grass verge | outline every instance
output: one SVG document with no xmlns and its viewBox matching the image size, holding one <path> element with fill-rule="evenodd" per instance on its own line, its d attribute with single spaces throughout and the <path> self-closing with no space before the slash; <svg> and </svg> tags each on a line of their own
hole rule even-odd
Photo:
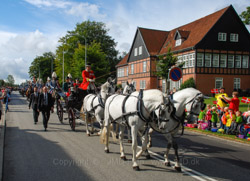
<svg viewBox="0 0 250 181">
<path fill-rule="evenodd" d="M 222 139 L 234 141 L 247 144 L 250 145 L 250 141 L 247 141 L 247 139 L 241 139 L 237 137 L 234 135 L 229 135 L 216 132 L 206 131 L 208 130 L 203 130 L 195 128 L 193 128 L 185 127 L 185 129 L 189 131 L 203 134 L 212 136 L 222 138 Z"/>
</svg>

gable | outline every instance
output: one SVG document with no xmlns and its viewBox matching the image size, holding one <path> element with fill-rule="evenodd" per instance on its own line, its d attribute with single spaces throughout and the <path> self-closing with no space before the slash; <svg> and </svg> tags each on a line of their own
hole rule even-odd
<svg viewBox="0 0 250 181">
<path fill-rule="evenodd" d="M 216 12 L 190 23 L 179 27 L 174 29 L 169 32 L 168 36 L 159 53 L 159 55 L 166 54 L 168 51 L 171 47 L 171 51 L 175 52 L 176 51 L 181 51 L 187 49 L 192 48 L 198 43 L 202 40 L 207 33 L 209 31 L 225 12 L 229 7 L 220 10 Z M 180 36 L 185 36 L 186 40 L 179 46 L 175 46 L 176 40 L 175 41 L 175 36 L 177 31 L 179 32 Z"/>
<path fill-rule="evenodd" d="M 145 48 L 145 44 L 142 38 L 140 31 L 137 29 L 135 37 L 131 48 L 127 62 L 132 62 L 138 60 L 144 59 L 149 57 L 150 56 L 146 47 Z"/>
<path fill-rule="evenodd" d="M 196 46 L 196 48 L 207 49 L 225 50 L 232 51 L 249 51 L 250 49 L 250 35 L 248 31 L 236 12 L 232 6 L 231 5 L 228 9 L 221 17 L 211 29 L 205 36 Z M 224 33 L 226 33 L 226 41 L 218 41 L 218 34 L 219 32 Z M 238 42 L 231 42 L 230 39 L 230 35 L 232 34 L 238 34 Z"/>
</svg>

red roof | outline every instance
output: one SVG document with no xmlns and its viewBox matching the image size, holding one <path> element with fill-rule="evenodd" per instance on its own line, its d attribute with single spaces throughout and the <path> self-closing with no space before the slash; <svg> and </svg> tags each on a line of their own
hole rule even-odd
<svg viewBox="0 0 250 181">
<path fill-rule="evenodd" d="M 182 26 L 175 29 L 171 30 L 164 44 L 164 45 L 159 53 L 160 55 L 163 54 L 167 53 L 169 48 L 171 47 L 171 51 L 175 51 L 191 47 L 193 47 L 203 39 L 203 38 L 208 32 L 215 24 L 230 6 L 227 7 L 207 16 L 206 16 L 188 24 Z M 184 40 L 180 46 L 175 47 L 175 41 L 174 37 L 177 31 L 178 30 L 182 37 L 187 38 L 185 41 Z"/>
<path fill-rule="evenodd" d="M 127 64 L 128 54 L 115 66 L 118 67 L 119 67 Z"/>
<path fill-rule="evenodd" d="M 140 28 L 138 28 L 141 34 L 147 49 L 150 55 L 157 55 L 161 49 L 169 33 L 168 31 L 155 30 L 151 29 L 147 29 L 139 27 Z"/>
</svg>

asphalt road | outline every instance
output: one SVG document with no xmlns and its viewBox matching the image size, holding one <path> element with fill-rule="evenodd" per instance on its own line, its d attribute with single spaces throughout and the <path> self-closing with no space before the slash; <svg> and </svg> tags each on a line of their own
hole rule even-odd
<svg viewBox="0 0 250 181">
<path fill-rule="evenodd" d="M 7 114 L 7 125 L 5 141 L 3 180 L 9 181 L 12 180 L 24 181 L 35 180 L 103 180 L 186 180 L 250 180 L 250 146 L 219 139 L 186 131 L 184 136 L 178 139 L 180 151 L 181 162 L 183 166 L 181 174 L 177 172 L 171 167 L 167 167 L 162 163 L 165 147 L 167 143 L 163 136 L 158 134 L 153 134 L 153 146 L 150 150 L 153 159 L 147 160 L 143 155 L 139 162 L 141 171 L 133 171 L 131 159 L 131 149 L 130 144 L 126 143 L 125 150 L 127 154 L 127 161 L 120 160 L 119 151 L 119 145 L 114 142 L 110 144 L 110 154 L 104 153 L 104 145 L 100 143 L 99 137 L 95 134 L 89 137 L 86 136 L 84 125 L 78 125 L 75 132 L 71 131 L 66 119 L 64 124 L 60 123 L 55 113 L 51 115 L 47 132 L 44 131 L 41 117 L 39 117 L 39 124 L 33 125 L 32 110 L 28 108 L 28 104 L 25 98 L 21 97 L 18 92 L 14 92 L 9 106 L 10 110 Z M 170 151 L 170 157 L 173 161 L 173 151 Z"/>
</svg>

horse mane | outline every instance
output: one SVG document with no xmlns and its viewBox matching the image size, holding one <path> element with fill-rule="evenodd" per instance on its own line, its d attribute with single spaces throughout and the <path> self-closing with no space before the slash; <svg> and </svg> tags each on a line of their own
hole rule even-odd
<svg viewBox="0 0 250 181">
<path fill-rule="evenodd" d="M 102 86 L 101 84 L 101 92 L 107 90 L 108 88 L 109 82 L 105 82 Z"/>
<path fill-rule="evenodd" d="M 150 89 L 148 90 L 144 90 L 143 93 L 143 101 L 145 105 L 150 105 L 149 108 L 149 109 L 153 108 L 152 109 L 156 108 L 160 104 L 164 103 L 164 98 L 163 94 L 160 90 L 156 89 Z M 135 96 L 137 97 L 139 93 L 138 91 L 135 92 L 131 94 Z"/>
<path fill-rule="evenodd" d="M 193 97 L 191 97 L 189 96 L 193 96 L 194 93 L 199 94 L 197 93 L 202 93 L 200 91 L 194 88 L 187 88 L 185 89 L 180 90 L 175 93 L 174 93 L 173 97 L 174 95 L 174 99 L 179 99 L 179 97 L 184 95 L 186 95 L 184 96 L 189 98 L 190 97 L 190 101 Z M 185 92 L 185 94 L 182 93 Z"/>
</svg>

